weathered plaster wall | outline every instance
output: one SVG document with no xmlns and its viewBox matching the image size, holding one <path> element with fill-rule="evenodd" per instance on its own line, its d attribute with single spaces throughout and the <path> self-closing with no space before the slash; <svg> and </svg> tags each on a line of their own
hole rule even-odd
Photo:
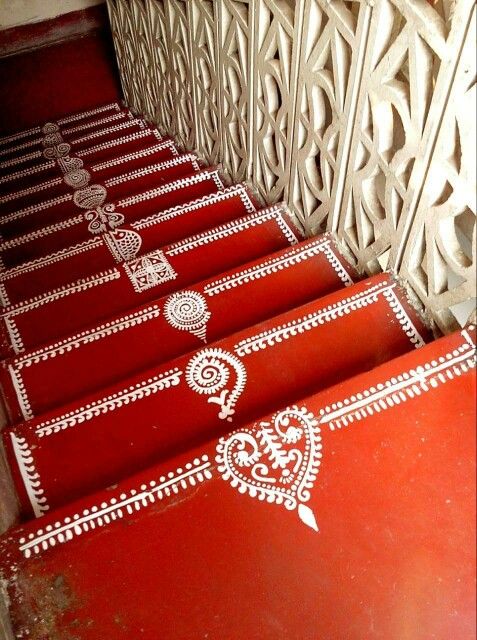
<svg viewBox="0 0 477 640">
<path fill-rule="evenodd" d="M 85 9 L 99 4 L 103 4 L 105 0 L 61 0 L 61 3 L 56 0 L 0 0 L 0 29 L 6 29 L 22 25 L 48 20 L 71 12 Z"/>
</svg>

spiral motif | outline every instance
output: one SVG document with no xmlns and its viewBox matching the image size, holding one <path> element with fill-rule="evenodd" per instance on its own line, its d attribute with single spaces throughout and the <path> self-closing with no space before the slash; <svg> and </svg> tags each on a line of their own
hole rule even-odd
<svg viewBox="0 0 477 640">
<path fill-rule="evenodd" d="M 50 147 L 58 145 L 64 142 L 63 138 L 60 133 L 56 132 L 55 133 L 51 133 L 47 135 L 43 138 L 42 143 L 44 147 Z"/>
<path fill-rule="evenodd" d="M 223 389 L 227 384 L 230 374 L 229 370 L 226 364 L 215 357 L 213 351 L 209 352 L 199 352 L 190 362 L 186 371 L 186 378 L 191 389 L 200 394 L 211 395 L 216 393 Z"/>
<path fill-rule="evenodd" d="M 193 291 L 186 291 L 177 293 L 171 296 L 166 303 L 164 311 L 166 319 L 173 327 L 188 330 L 198 329 L 203 326 L 207 320 L 209 315 L 205 298 L 197 292 Z"/>
<path fill-rule="evenodd" d="M 52 134 L 58 132 L 59 132 L 60 128 L 58 124 L 51 122 L 49 122 L 44 125 L 42 129 L 42 133 L 45 135 Z"/>
<path fill-rule="evenodd" d="M 83 169 L 79 169 L 77 170 L 73 170 L 69 172 L 64 175 L 64 180 L 67 185 L 71 187 L 76 189 L 84 187 L 89 183 L 90 177 L 89 172 Z"/>
<path fill-rule="evenodd" d="M 44 151 L 43 154 L 45 158 L 50 160 L 59 158 L 63 158 L 69 155 L 71 149 L 71 145 L 63 142 L 63 143 L 59 144 L 56 146 L 47 147 Z"/>
</svg>

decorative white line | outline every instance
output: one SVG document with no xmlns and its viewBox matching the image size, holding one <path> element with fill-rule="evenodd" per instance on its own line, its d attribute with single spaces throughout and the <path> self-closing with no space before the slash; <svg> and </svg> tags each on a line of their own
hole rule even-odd
<svg viewBox="0 0 477 640">
<path fill-rule="evenodd" d="M 476 349 L 466 342 L 447 354 L 394 377 L 373 387 L 366 389 L 340 401 L 330 405 L 320 411 L 320 423 L 329 425 L 330 430 L 340 429 L 368 417 L 394 407 L 418 396 L 467 372 L 476 367 Z"/>
<path fill-rule="evenodd" d="M 57 120 L 58 125 L 63 125 L 82 120 L 105 112 L 110 110 L 121 111 L 121 106 L 117 103 L 109 103 L 109 104 L 90 110 L 82 112 L 69 116 Z"/>
<path fill-rule="evenodd" d="M 10 433 L 14 453 L 27 494 L 36 517 L 39 517 L 49 510 L 47 500 L 44 495 L 44 491 L 41 487 L 40 477 L 36 470 L 32 453 L 25 438 L 17 437 L 14 433 Z"/>
<path fill-rule="evenodd" d="M 12 368 L 20 370 L 24 367 L 28 367 L 66 353 L 70 353 L 73 349 L 77 349 L 83 345 L 92 343 L 110 335 L 119 333 L 126 330 L 140 325 L 159 317 L 160 313 L 160 308 L 156 305 L 152 305 L 144 309 L 130 314 L 124 315 L 110 322 L 105 323 L 92 329 L 78 333 L 72 336 L 28 353 L 15 359 L 10 365 Z"/>
<path fill-rule="evenodd" d="M 94 165 L 90 169 L 91 172 L 98 172 L 108 168 L 110 168 L 135 160 L 149 156 L 169 148 L 173 156 L 177 156 L 178 152 L 173 141 L 168 140 L 162 143 L 151 146 L 139 151 L 114 158 L 108 160 Z"/>
<path fill-rule="evenodd" d="M 260 350 L 263 350 L 276 344 L 316 328 L 323 324 L 334 321 L 346 315 L 370 305 L 377 303 L 381 294 L 387 300 L 386 293 L 398 286 L 394 283 L 383 282 L 359 293 L 300 318 L 249 337 L 236 344 L 234 348 L 236 353 L 241 356 L 249 355 Z M 417 331 L 411 332 L 413 325 L 405 312 L 403 317 L 397 316 L 400 325 L 413 344 L 421 338 Z M 391 307 L 395 314 L 395 308 Z"/>
<path fill-rule="evenodd" d="M 0 197 L 0 204 L 4 204 L 31 194 L 38 193 L 47 189 L 61 184 L 63 180 L 60 176 L 59 178 L 55 178 L 19 191 L 12 192 L 4 196 Z"/>
<path fill-rule="evenodd" d="M 104 183 L 106 187 L 110 187 L 155 173 L 171 167 L 177 166 L 188 163 L 192 164 L 194 170 L 199 171 L 199 166 L 197 158 L 194 154 L 185 154 L 170 160 L 164 161 L 123 174 L 107 180 Z"/>
<path fill-rule="evenodd" d="M 81 223 L 84 219 L 82 215 L 80 215 L 75 217 L 66 219 L 67 220 L 37 230 L 14 238 L 4 242 L 0 246 L 0 253 L 34 240 L 45 237 L 49 235 L 76 225 Z"/>
<path fill-rule="evenodd" d="M 155 130 L 144 129 L 129 135 L 89 147 L 85 149 L 79 150 L 76 153 L 77 156 L 82 158 L 89 155 L 94 154 L 105 149 L 109 149 L 138 140 L 151 137 L 159 141 L 163 141 L 159 133 Z"/>
<path fill-rule="evenodd" d="M 138 204 L 145 201 L 153 199 L 160 195 L 181 189 L 210 179 L 214 180 L 217 187 L 220 190 L 224 189 L 224 185 L 220 179 L 218 169 L 213 170 L 206 170 L 190 176 L 182 178 L 153 189 L 125 198 L 117 203 L 118 208 L 126 207 Z"/>
<path fill-rule="evenodd" d="M 226 200 L 238 196 L 241 200 L 247 213 L 253 214 L 256 210 L 244 185 L 239 184 L 215 193 L 204 196 L 185 205 L 180 205 L 134 222 L 130 226 L 136 230 L 143 230 L 161 223 L 191 212 Z"/>
<path fill-rule="evenodd" d="M 402 328 L 416 348 L 419 348 L 425 345 L 425 342 L 415 326 L 411 321 L 400 301 L 394 289 L 383 292 L 384 296 L 388 302 L 391 308 L 399 321 Z"/>
<path fill-rule="evenodd" d="M 259 225 L 271 220 L 275 220 L 279 224 L 283 214 L 283 210 L 279 205 L 268 209 L 258 211 L 256 213 L 225 224 L 206 232 L 191 236 L 172 245 L 166 252 L 167 255 L 174 256 L 185 253 L 200 246 L 202 246 L 252 227 Z M 291 241 L 286 233 L 287 240 Z"/>
<path fill-rule="evenodd" d="M 61 261 L 102 246 L 103 242 L 101 238 L 93 238 L 86 241 L 50 254 L 11 268 L 0 274 L 0 281 L 10 280 L 20 275 L 34 271 L 57 262 Z"/>
<path fill-rule="evenodd" d="M 213 468 L 207 455 L 203 455 L 173 472 L 168 473 L 159 477 L 158 481 L 151 481 L 125 493 L 121 493 L 118 498 L 113 497 L 97 506 L 93 506 L 52 525 L 48 525 L 25 537 L 19 538 L 20 550 L 27 559 L 58 544 L 62 544 L 70 541 L 76 536 L 87 534 L 97 527 L 102 527 L 122 518 L 127 514 L 131 515 L 153 504 L 157 500 L 161 500 L 189 487 L 195 487 L 204 481 L 212 479 Z"/>
<path fill-rule="evenodd" d="M 4 283 L 0 281 L 0 301 L 3 307 L 6 307 L 10 305 L 10 302 L 9 295 Z"/>
<path fill-rule="evenodd" d="M 183 372 L 177 368 L 171 370 L 150 378 L 130 387 L 62 415 L 57 418 L 40 423 L 35 429 L 35 433 L 39 438 L 52 435 L 64 430 L 86 422 L 98 416 L 115 410 L 126 404 L 130 404 L 145 397 L 175 386 L 179 385 Z"/>
<path fill-rule="evenodd" d="M 287 249 L 285 254 L 275 258 L 263 261 L 255 266 L 235 273 L 210 283 L 204 287 L 204 292 L 210 297 L 268 276 L 303 262 L 319 255 L 323 253 L 346 286 L 353 284 L 352 278 L 337 259 L 330 246 L 331 242 L 328 238 L 320 238 L 305 247 L 298 247 L 295 249 Z"/>
<path fill-rule="evenodd" d="M 55 161 L 49 161 L 39 165 L 26 169 L 12 173 L 6 175 L 0 178 L 0 183 L 5 183 L 9 182 L 28 176 L 45 171 L 51 169 L 55 168 Z"/>
<path fill-rule="evenodd" d="M 30 160 L 37 159 L 42 157 L 42 151 L 36 151 L 29 154 L 25 155 L 6 161 L 0 162 L 0 169 L 2 169 L 21 164 Z"/>
<path fill-rule="evenodd" d="M 24 420 L 28 420 L 32 418 L 33 414 L 24 382 L 19 371 L 16 371 L 10 363 L 8 369 L 16 395 L 21 412 Z"/>
<path fill-rule="evenodd" d="M 17 152 L 26 149 L 33 147 L 41 142 L 41 138 L 34 138 L 28 141 L 9 148 L 0 150 L 0 156 L 2 156 Z"/>
<path fill-rule="evenodd" d="M 77 280 L 72 284 L 64 285 L 48 292 L 18 303 L 10 307 L 3 317 L 13 318 L 50 303 L 73 294 L 79 293 L 94 287 L 102 285 L 121 278 L 121 273 L 118 269 L 114 268 L 89 277 Z"/>
<path fill-rule="evenodd" d="M 0 225 L 8 223 L 40 212 L 52 207 L 69 201 L 73 201 L 73 194 L 66 194 L 31 206 L 4 216 L 0 220 Z"/>
<path fill-rule="evenodd" d="M 15 323 L 14 319 L 7 315 L 3 316 L 4 321 L 10 340 L 11 345 L 16 355 L 17 354 L 24 350 L 24 346 L 22 338 L 18 328 Z"/>
<path fill-rule="evenodd" d="M 78 138 L 70 139 L 69 143 L 73 145 L 78 144 L 101 137 L 107 134 L 111 133 L 115 133 L 119 131 L 130 128 L 138 128 L 143 131 L 145 127 L 144 121 L 137 119 L 135 120 L 127 120 L 126 122 L 93 132 Z"/>
<path fill-rule="evenodd" d="M 68 128 L 62 129 L 62 134 L 65 136 L 73 134 L 79 132 L 98 127 L 109 123 L 114 122 L 125 119 L 129 116 L 127 112 L 118 112 L 100 119 L 91 121 L 83 124 Z"/>
<path fill-rule="evenodd" d="M 30 129 L 6 136 L 0 138 L 0 145 L 4 145 L 15 141 L 31 135 L 41 134 L 41 127 L 35 127 Z"/>
</svg>

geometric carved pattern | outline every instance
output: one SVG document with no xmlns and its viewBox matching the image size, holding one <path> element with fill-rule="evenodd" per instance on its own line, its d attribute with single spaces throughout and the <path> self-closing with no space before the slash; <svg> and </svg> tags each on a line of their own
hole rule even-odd
<svg viewBox="0 0 477 640">
<path fill-rule="evenodd" d="M 262 195 L 268 202 L 272 203 L 282 199 L 289 180 L 293 127 L 293 115 L 295 90 L 296 55 L 300 45 L 300 37 L 295 32 L 295 14 L 294 3 L 284 0 L 259 0 L 256 6 L 254 30 L 255 34 L 254 47 L 254 115 L 255 123 L 253 128 L 255 135 L 253 147 L 255 153 L 253 165 L 253 177 Z"/>
<path fill-rule="evenodd" d="M 347 128 L 350 124 L 351 101 L 355 84 L 359 49 L 357 39 L 365 32 L 364 23 L 367 9 L 365 4 L 340 1 L 329 3 L 324 0 L 306 0 L 304 4 L 304 32 L 299 54 L 299 73 L 292 164 L 288 204 L 306 233 L 310 235 L 324 231 L 333 208 L 333 196 L 338 188 L 339 173 L 344 151 Z"/>
<path fill-rule="evenodd" d="M 261 195 L 270 203 L 284 198 L 307 236 L 328 229 L 351 255 L 361 271 L 372 273 L 385 269 L 395 271 L 410 283 L 440 327 L 446 330 L 464 319 L 475 283 L 475 190 L 473 152 L 475 101 L 475 41 L 470 30 L 475 0 L 154 0 L 107 0 L 125 96 L 129 106 L 153 118 L 161 132 L 176 136 L 183 148 L 197 148 L 209 163 L 221 162 L 234 181 L 252 179 Z"/>
<path fill-rule="evenodd" d="M 253 9 L 251 0 L 222 0 L 219 4 L 219 45 L 220 49 L 219 60 L 221 76 L 222 126 L 222 161 L 229 171 L 234 180 L 239 181 L 248 178 L 250 174 L 250 155 L 252 146 L 251 137 L 252 126 L 251 117 L 252 112 L 251 99 L 252 71 L 253 60 L 252 55 Z"/>
<path fill-rule="evenodd" d="M 214 13 L 214 0 L 193 0 L 191 4 L 192 32 L 192 50 L 193 72 L 196 108 L 197 142 L 197 148 L 202 157 L 210 164 L 217 164 L 220 159 L 221 135 L 220 112 L 220 92 L 218 70 L 218 52 L 216 32 L 217 24 L 217 19 Z"/>
<path fill-rule="evenodd" d="M 429 311 L 442 331 L 464 326 L 475 308 L 476 288 L 475 284 L 476 258 L 476 174 L 477 170 L 475 148 L 477 111 L 476 107 L 477 95 L 475 68 L 476 17 L 474 10 L 471 26 L 468 32 L 438 136 L 437 141 L 409 237 L 406 243 L 400 274 L 408 281 Z"/>
</svg>

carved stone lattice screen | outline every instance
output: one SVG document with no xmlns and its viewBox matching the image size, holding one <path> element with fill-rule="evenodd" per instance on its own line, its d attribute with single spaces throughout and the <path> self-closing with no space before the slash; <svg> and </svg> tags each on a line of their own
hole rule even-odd
<svg viewBox="0 0 477 640">
<path fill-rule="evenodd" d="M 446 332 L 467 320 L 475 303 L 475 116 L 475 9 L 473 0 L 107 0 L 126 103 L 155 123 L 163 133 L 172 134 L 183 148 L 196 150 L 209 164 L 221 163 L 234 180 L 251 180 L 266 202 L 286 201 L 306 235 L 331 230 L 362 271 L 370 274 L 382 269 L 393 270 L 410 285 L 440 328 Z"/>
</svg>

